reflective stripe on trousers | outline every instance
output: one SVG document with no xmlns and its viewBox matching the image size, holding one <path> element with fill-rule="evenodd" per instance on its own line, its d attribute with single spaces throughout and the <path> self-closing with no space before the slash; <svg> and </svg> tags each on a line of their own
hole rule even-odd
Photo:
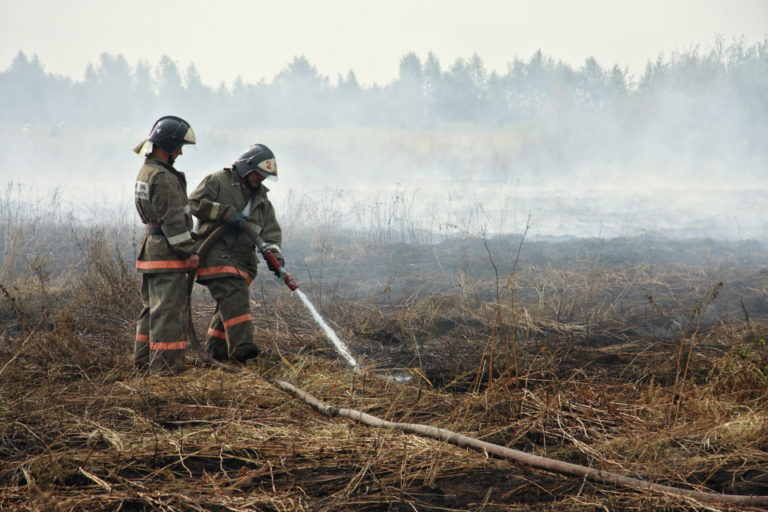
<svg viewBox="0 0 768 512">
<path fill-rule="evenodd" d="M 249 313 L 238 316 L 223 322 L 225 329 L 227 329 L 238 324 L 248 321 L 252 320 L 252 315 Z"/>
<path fill-rule="evenodd" d="M 166 260 L 144 261 L 137 260 L 136 265 L 136 270 L 159 270 L 182 269 L 187 269 L 187 264 L 186 260 Z"/>
<path fill-rule="evenodd" d="M 207 334 L 211 337 L 215 337 L 221 339 L 226 339 L 226 333 L 223 331 L 218 330 L 211 328 L 209 328 Z"/>
<path fill-rule="evenodd" d="M 139 333 L 136 337 L 135 341 L 139 343 L 149 343 L 149 349 L 154 351 L 173 350 L 187 350 L 189 343 L 188 341 L 164 342 L 150 342 L 148 335 Z"/>
<path fill-rule="evenodd" d="M 185 350 L 188 346 L 188 341 L 178 341 L 176 342 L 150 342 L 150 350 L 155 351 L 178 350 Z"/>
</svg>

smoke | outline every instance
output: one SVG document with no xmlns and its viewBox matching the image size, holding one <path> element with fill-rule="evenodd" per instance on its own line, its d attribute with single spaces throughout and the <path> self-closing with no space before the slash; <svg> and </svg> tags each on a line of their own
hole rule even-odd
<svg viewBox="0 0 768 512">
<path fill-rule="evenodd" d="M 0 74 L 0 171 L 6 183 L 14 183 L 30 201 L 44 201 L 54 192 L 85 222 L 96 222 L 109 212 L 131 212 L 133 181 L 142 161 L 131 150 L 160 115 L 177 114 L 191 122 L 198 136 L 197 148 L 186 147 L 176 166 L 187 174 L 189 192 L 208 174 L 232 163 L 237 155 L 254 142 L 266 143 L 276 154 L 280 180 L 269 187 L 280 216 L 291 226 L 386 232 L 405 241 L 431 234 L 531 232 L 534 236 L 628 237 L 651 232 L 674 236 L 764 240 L 767 220 L 759 201 L 768 189 L 768 158 L 768 40 L 751 46 L 739 41 L 727 47 L 719 40 L 708 52 L 693 51 L 650 63 L 642 77 L 631 77 L 619 68 L 603 69 L 592 58 L 575 70 L 538 52 L 526 61 L 515 59 L 504 76 L 486 72 L 479 56 L 457 61 L 444 70 L 433 54 L 423 60 L 410 53 L 402 59 L 399 79 L 384 86 L 360 87 L 352 73 L 334 80 L 321 76 L 307 60 L 297 57 L 272 82 L 213 88 L 202 83 L 193 66 L 182 74 L 166 57 L 154 71 L 145 64 L 132 68 L 120 57 L 106 55 L 78 82 L 44 73 L 41 63 L 20 53 L 9 69 Z"/>
</svg>

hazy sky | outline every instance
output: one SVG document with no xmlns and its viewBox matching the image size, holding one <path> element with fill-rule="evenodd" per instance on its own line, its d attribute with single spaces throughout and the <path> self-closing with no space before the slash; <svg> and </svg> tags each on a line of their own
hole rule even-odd
<svg viewBox="0 0 768 512">
<path fill-rule="evenodd" d="M 206 84 L 231 83 L 239 74 L 246 82 L 269 81 L 297 55 L 303 55 L 324 75 L 334 78 L 353 69 L 362 85 L 387 83 L 397 75 L 400 57 L 413 50 L 423 60 L 431 50 L 446 68 L 456 59 L 479 54 L 488 69 L 503 72 L 515 57 L 527 60 L 539 48 L 546 55 L 578 67 L 591 55 L 605 68 L 618 64 L 638 77 L 648 60 L 671 52 L 688 50 L 698 45 L 703 51 L 712 45 L 717 34 L 727 41 L 744 36 L 747 43 L 762 41 L 768 34 L 768 0 L 527 0 L 396 0 L 380 1 L 346 0 L 288 0 L 264 2 L 257 0 L 157 0 L 67 0 L 0 0 L 0 69 L 7 69 L 19 49 L 28 55 L 37 54 L 47 71 L 81 79 L 88 63 L 97 63 L 100 53 L 123 54 L 133 66 L 141 59 L 154 66 L 165 53 L 183 69 L 193 61 Z"/>
</svg>

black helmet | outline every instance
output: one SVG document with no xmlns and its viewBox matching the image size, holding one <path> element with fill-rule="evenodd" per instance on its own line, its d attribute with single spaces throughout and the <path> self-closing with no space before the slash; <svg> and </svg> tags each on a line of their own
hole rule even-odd
<svg viewBox="0 0 768 512">
<path fill-rule="evenodd" d="M 157 120 L 154 124 L 148 137 L 134 148 L 135 152 L 141 155 L 145 155 L 151 152 L 151 145 L 155 144 L 166 153 L 170 156 L 178 149 L 185 144 L 195 144 L 196 140 L 194 132 L 189 124 L 184 120 L 175 116 L 164 116 Z"/>
<path fill-rule="evenodd" d="M 189 124 L 184 120 L 178 117 L 172 116 L 166 116 L 157 120 L 154 125 L 147 140 L 155 144 L 168 154 L 172 154 L 184 144 L 195 144 L 196 141 L 194 132 Z"/>
<path fill-rule="evenodd" d="M 241 154 L 236 160 L 233 165 L 240 177 L 245 177 L 255 170 L 265 178 L 277 179 L 277 167 L 274 155 L 270 149 L 262 144 L 254 144 Z"/>
</svg>

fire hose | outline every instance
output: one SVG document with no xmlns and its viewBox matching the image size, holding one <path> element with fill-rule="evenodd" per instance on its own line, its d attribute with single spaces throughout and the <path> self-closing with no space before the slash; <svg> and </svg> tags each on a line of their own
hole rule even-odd
<svg viewBox="0 0 768 512">
<path fill-rule="evenodd" d="M 236 369 L 232 366 L 214 359 L 204 348 L 197 337 L 193 322 L 193 318 L 191 304 L 191 296 L 196 276 L 196 270 L 188 272 L 187 279 L 186 306 L 187 312 L 187 321 L 188 333 L 192 350 L 203 360 L 208 363 L 228 371 L 235 371 Z M 222 224 L 213 231 L 205 240 L 197 252 L 201 261 L 211 248 L 230 229 L 226 224 Z"/>
</svg>

